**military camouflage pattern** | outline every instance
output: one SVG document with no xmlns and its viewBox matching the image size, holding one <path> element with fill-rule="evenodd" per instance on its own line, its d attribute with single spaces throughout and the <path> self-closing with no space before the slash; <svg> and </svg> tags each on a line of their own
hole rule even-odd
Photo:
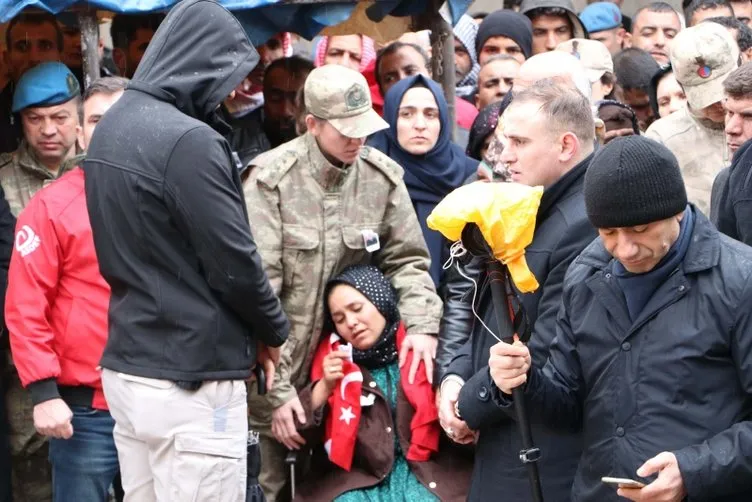
<svg viewBox="0 0 752 502">
<path fill-rule="evenodd" d="M 256 158 L 251 164 L 251 174 L 244 187 L 251 227 L 269 278 L 291 322 L 291 334 L 283 349 L 274 388 L 266 397 L 251 396 L 249 410 L 255 427 L 269 427 L 272 410 L 291 400 L 308 380 L 312 356 L 324 326 L 323 297 L 324 286 L 329 279 L 350 264 L 374 263 L 391 279 L 400 297 L 399 307 L 409 334 L 437 334 L 443 307 L 428 273 L 430 258 L 407 190 L 402 180 L 402 169 L 382 153 L 364 146 L 359 159 L 346 169 L 337 168 L 325 159 L 312 136 L 307 134 Z M 371 233 L 378 235 L 380 249 L 372 253 L 366 250 L 366 237 Z"/>
<path fill-rule="evenodd" d="M 717 174 L 730 163 L 731 158 L 726 143 L 723 125 L 713 128 L 704 126 L 700 120 L 692 115 L 686 106 L 676 112 L 653 123 L 644 135 L 665 145 L 677 158 L 685 184 L 689 201 L 693 203 L 705 214 L 709 215 L 712 185 Z"/>
<path fill-rule="evenodd" d="M 311 72 L 306 80 L 304 90 L 305 105 L 308 112 L 318 118 L 327 120 L 342 134 L 351 138 L 364 138 L 380 130 L 388 128 L 388 124 L 373 110 L 369 87 L 365 77 L 357 71 L 337 65 L 326 65 L 315 69 Z"/>
<path fill-rule="evenodd" d="M 80 160 L 80 156 L 64 162 L 57 173 L 52 172 L 36 159 L 33 152 L 26 141 L 23 141 L 15 152 L 0 155 L 0 184 L 14 216 L 18 215 L 26 206 L 34 194 L 44 186 L 75 165 Z"/>
<path fill-rule="evenodd" d="M 22 388 L 9 354 L 1 356 L 8 357 L 10 361 L 6 398 L 6 407 L 8 414 L 13 469 L 12 476 L 14 501 L 44 502 L 52 500 L 51 469 L 48 460 L 48 446 L 47 439 L 36 432 L 33 421 L 33 406 L 29 392 Z M 76 157 L 65 162 L 55 174 L 39 163 L 26 142 L 23 140 L 16 152 L 0 155 L 0 184 L 9 203 L 12 213 L 16 216 L 24 209 L 36 192 L 78 163 L 82 157 Z"/>
</svg>

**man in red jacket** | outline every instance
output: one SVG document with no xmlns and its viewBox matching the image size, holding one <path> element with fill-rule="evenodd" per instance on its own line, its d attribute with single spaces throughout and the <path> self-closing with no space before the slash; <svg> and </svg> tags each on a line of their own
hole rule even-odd
<svg viewBox="0 0 752 502">
<path fill-rule="evenodd" d="M 53 471 L 53 498 L 55 502 L 74 501 L 107 502 L 109 489 L 119 470 L 117 452 L 113 438 L 114 423 L 105 401 L 98 366 L 107 338 L 107 320 L 110 289 L 100 274 L 94 247 L 84 191 L 84 173 L 80 167 L 75 167 L 50 185 L 38 192 L 18 217 L 14 252 L 11 259 L 5 309 L 13 359 L 23 386 L 32 394 L 34 426 L 39 433 L 50 438 L 49 453 Z M 94 82 L 87 90 L 84 99 L 79 141 L 85 150 L 99 119 L 122 94 L 127 80 L 120 78 L 104 78 Z"/>
</svg>

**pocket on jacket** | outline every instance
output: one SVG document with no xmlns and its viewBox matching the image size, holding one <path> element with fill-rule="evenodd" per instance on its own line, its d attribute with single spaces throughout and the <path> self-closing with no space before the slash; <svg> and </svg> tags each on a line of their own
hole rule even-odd
<svg viewBox="0 0 752 502">
<path fill-rule="evenodd" d="M 369 261 L 366 258 L 369 253 L 380 250 L 384 243 L 378 240 L 378 249 L 371 251 L 366 250 L 366 243 L 363 231 L 370 231 L 378 236 L 381 223 L 364 223 L 355 225 L 344 225 L 342 228 L 343 241 L 346 248 L 346 260 L 343 260 L 342 263 L 360 263 Z"/>
<path fill-rule="evenodd" d="M 311 277 L 314 265 L 309 258 L 314 255 L 320 244 L 320 231 L 316 228 L 293 224 L 283 225 L 282 232 L 283 262 L 284 277 L 283 278 L 283 284 L 287 289 L 293 285 L 296 275 L 302 274 L 306 277 Z"/>
<path fill-rule="evenodd" d="M 245 498 L 246 461 L 245 457 L 246 443 L 242 434 L 195 433 L 176 434 L 174 445 L 174 459 L 172 463 L 170 485 L 170 500 L 181 501 L 228 501 L 243 502 Z"/>
</svg>

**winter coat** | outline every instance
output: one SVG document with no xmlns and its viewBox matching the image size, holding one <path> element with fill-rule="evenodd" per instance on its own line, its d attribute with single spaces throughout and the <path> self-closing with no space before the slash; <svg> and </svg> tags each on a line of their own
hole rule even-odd
<svg viewBox="0 0 752 502">
<path fill-rule="evenodd" d="M 492 383 L 488 371 L 489 348 L 497 342 L 467 310 L 472 297 L 472 285 L 465 284 L 465 300 L 457 304 L 446 303 L 440 345 L 448 339 L 454 343 L 471 332 L 470 338 L 448 366 L 446 374 L 456 374 L 465 380 L 458 403 L 460 414 L 471 429 L 480 431 L 469 501 L 501 500 L 520 501 L 532 500 L 526 469 L 518 457 L 522 444 L 517 424 L 501 413 L 491 400 Z M 560 304 L 562 285 L 567 268 L 577 256 L 597 235 L 586 215 L 583 194 L 584 176 L 592 156 L 589 156 L 545 191 L 540 205 L 533 242 L 526 250 L 527 263 L 541 285 L 536 292 L 519 296 L 533 329 L 529 345 L 535 356 L 545 361 L 545 351 L 554 337 L 556 316 Z M 555 431 L 539 421 L 533 423 L 533 438 L 543 454 L 539 463 L 545 501 L 569 501 L 569 491 L 581 451 L 582 440 L 579 433 Z M 476 310 L 489 328 L 498 331 L 494 308 L 501 307 L 507 312 L 507 305 L 493 306 L 490 288 L 486 284 L 480 286 Z M 513 328 L 510 321 L 498 335 L 502 338 L 512 335 Z M 456 309 L 458 316 L 473 322 L 464 326 L 452 318 Z M 486 277 L 483 269 L 478 277 Z"/>
<path fill-rule="evenodd" d="M 34 404 L 62 396 L 70 404 L 107 409 L 98 366 L 107 338 L 107 315 L 110 296 L 109 287 L 100 275 L 89 223 L 84 190 L 84 172 L 76 168 L 36 194 L 19 216 L 16 252 L 12 255 L 5 308 L 14 362 L 22 383 L 30 392 Z"/>
<path fill-rule="evenodd" d="M 752 409 L 752 305 L 752 249 L 719 233 L 701 212 L 692 206 L 695 218 L 690 244 L 682 262 L 654 293 L 637 318 L 632 322 L 622 290 L 618 286 L 613 272 L 615 261 L 597 239 L 576 260 L 565 277 L 562 308 L 557 321 L 557 334 L 544 367 L 536 360 L 524 391 L 529 413 L 560 429 L 583 430 L 584 449 L 572 490 L 572 500 L 587 502 L 621 501 L 613 487 L 601 483 L 602 476 L 635 478 L 638 467 L 664 450 L 676 455 L 689 501 L 748 502 L 752 488 L 752 424 L 749 420 Z M 513 414 L 512 401 L 493 386 L 493 398 L 506 413 Z"/>
<path fill-rule="evenodd" d="M 257 340 L 276 347 L 286 340 L 289 324 L 266 277 L 250 229 L 237 166 L 223 134 L 229 130 L 216 116 L 219 105 L 258 63 L 258 56 L 236 18 L 213 0 L 188 0 L 174 7 L 156 32 L 127 90 L 97 125 L 85 162 L 87 202 L 101 273 L 112 289 L 109 335 L 101 365 L 112 370 L 143 377 L 181 381 L 247 379 L 254 364 Z"/>
<path fill-rule="evenodd" d="M 723 234 L 752 246 L 752 184 L 752 141 L 746 141 L 737 151 L 730 167 L 721 171 L 713 184 L 710 219 Z"/>
<path fill-rule="evenodd" d="M 297 488 L 295 502 L 328 502 L 347 491 L 377 485 L 391 472 L 395 453 L 394 433 L 399 436 L 400 447 L 404 453 L 409 449 L 411 434 L 411 421 L 415 412 L 399 384 L 397 395 L 396 422 L 384 392 L 375 382 L 368 371 L 363 369 L 362 396 L 374 395 L 375 400 L 373 405 L 361 408 L 361 415 L 351 472 L 344 471 L 330 461 L 323 447 L 322 440 L 324 432 L 324 413 L 329 411 L 328 407 L 317 410 L 312 409 L 311 394 L 313 383 L 300 391 L 301 402 L 306 413 L 307 430 L 302 431 L 308 446 L 313 448 L 310 470 Z M 443 502 L 456 502 L 465 501 L 469 486 L 472 467 L 472 449 L 455 445 L 443 436 L 438 452 L 425 462 L 408 461 L 411 470 L 421 483 Z"/>
<path fill-rule="evenodd" d="M 323 155 L 314 137 L 308 133 L 255 158 L 250 165 L 250 176 L 245 183 L 245 194 L 261 255 L 273 288 L 279 294 L 292 326 L 289 341 L 284 345 L 272 391 L 261 397 L 251 387 L 249 403 L 251 426 L 258 431 L 270 428 L 272 411 L 295 397 L 308 382 L 312 359 L 324 326 L 324 294 L 326 283 L 348 265 L 369 263 L 377 266 L 391 280 L 399 295 L 399 309 L 409 334 L 437 334 L 442 305 L 428 271 L 430 260 L 420 227 L 403 180 L 403 169 L 384 154 L 368 146 L 362 147 L 358 159 L 346 169 L 335 166 Z M 365 237 L 370 234 L 377 235 L 376 245 L 367 247 Z"/>
</svg>

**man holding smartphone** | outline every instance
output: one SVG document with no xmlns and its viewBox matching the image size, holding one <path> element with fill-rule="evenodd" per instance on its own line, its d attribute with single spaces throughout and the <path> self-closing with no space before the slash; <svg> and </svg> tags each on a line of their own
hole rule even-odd
<svg viewBox="0 0 752 502">
<path fill-rule="evenodd" d="M 531 365 L 531 350 L 519 343 L 499 343 L 491 348 L 490 377 L 495 384 L 492 398 L 503 411 L 514 417 L 513 389 L 522 385 L 530 414 L 564 431 L 584 429 L 584 448 L 572 489 L 572 500 L 587 502 L 618 501 L 622 497 L 635 501 L 709 500 L 727 502 L 748 502 L 752 483 L 752 424 L 749 420 L 752 403 L 752 249 L 721 234 L 695 206 L 689 203 L 677 160 L 665 146 L 641 136 L 614 139 L 596 154 L 585 176 L 584 192 L 587 214 L 600 236 L 574 261 L 565 278 L 555 337 L 545 363 L 537 360 Z M 633 479 L 646 485 L 642 488 L 618 481 L 616 490 L 602 479 L 606 476 Z"/>
</svg>

